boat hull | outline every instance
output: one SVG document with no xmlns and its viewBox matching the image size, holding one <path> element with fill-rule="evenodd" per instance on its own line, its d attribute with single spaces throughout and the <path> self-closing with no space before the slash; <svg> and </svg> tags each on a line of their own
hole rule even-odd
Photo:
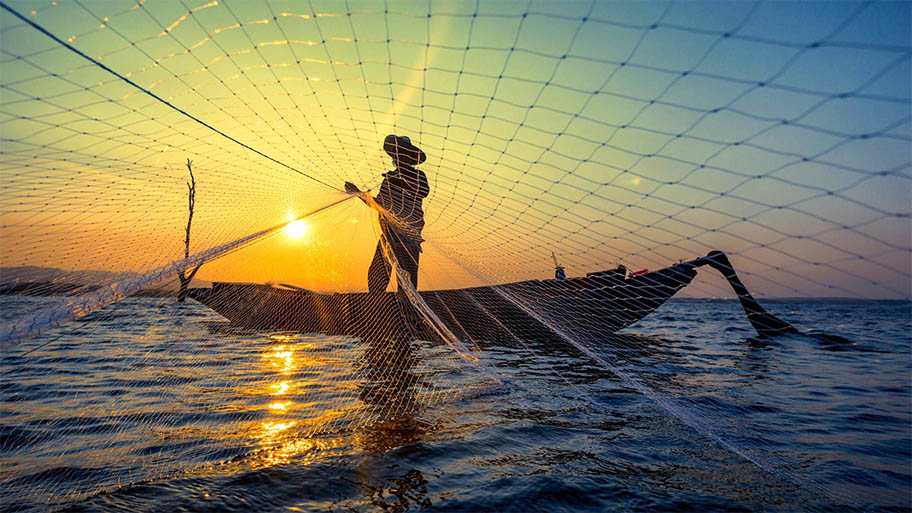
<svg viewBox="0 0 912 513">
<path fill-rule="evenodd" d="M 696 273 L 695 265 L 682 263 L 652 273 L 625 279 L 617 273 L 606 272 L 578 278 L 528 281 L 493 286 L 420 292 L 421 298 L 444 326 L 459 338 L 490 341 L 508 337 L 524 340 L 554 338 L 560 331 L 573 336 L 588 336 L 609 334 L 639 321 L 692 281 Z M 381 294 L 355 293 L 322 294 L 303 290 L 291 290 L 258 284 L 215 282 L 211 289 L 190 289 L 189 295 L 239 326 L 257 329 L 286 330 L 366 337 L 397 330 L 410 336 L 431 339 L 436 338 L 436 332 L 400 293 L 390 292 Z"/>
</svg>

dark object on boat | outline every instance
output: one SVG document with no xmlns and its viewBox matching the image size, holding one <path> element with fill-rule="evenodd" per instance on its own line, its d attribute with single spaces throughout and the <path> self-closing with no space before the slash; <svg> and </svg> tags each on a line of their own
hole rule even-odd
<svg viewBox="0 0 912 513">
<path fill-rule="evenodd" d="M 420 292 L 421 297 L 457 337 L 491 341 L 506 332 L 519 339 L 550 339 L 561 329 L 574 337 L 601 336 L 632 325 L 656 309 L 695 278 L 697 267 L 708 265 L 722 272 L 735 290 L 752 324 L 761 336 L 797 332 L 791 326 L 768 313 L 753 299 L 741 283 L 724 254 L 714 251 L 707 256 L 627 279 L 625 269 L 620 268 L 575 278 L 527 281 L 492 286 Z M 296 288 L 292 290 L 257 284 L 215 282 L 211 289 L 190 289 L 190 297 L 208 306 L 237 325 L 258 329 L 272 329 L 347 335 L 363 337 L 390 330 L 393 317 L 415 337 L 436 338 L 432 329 L 418 318 L 400 294 L 393 292 L 379 294 L 359 293 L 322 294 Z"/>
<path fill-rule="evenodd" d="M 555 254 L 552 251 L 552 258 L 554 262 L 555 268 L 555 279 L 562 280 L 566 278 L 565 268 L 559 264 Z"/>
<path fill-rule="evenodd" d="M 611 276 L 621 280 L 625 280 L 628 276 L 628 272 L 625 266 L 619 265 L 617 268 L 609 270 L 604 271 L 600 271 L 587 273 L 586 277 L 600 277 Z M 647 273 L 642 273 L 639 275 L 646 274 Z"/>
</svg>

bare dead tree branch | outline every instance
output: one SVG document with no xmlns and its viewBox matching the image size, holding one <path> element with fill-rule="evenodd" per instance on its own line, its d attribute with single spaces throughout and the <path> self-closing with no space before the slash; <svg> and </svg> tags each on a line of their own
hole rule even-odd
<svg viewBox="0 0 912 513">
<path fill-rule="evenodd" d="M 188 219 L 185 231 L 185 259 L 188 259 L 190 255 L 190 239 L 191 229 L 195 208 L 196 183 L 192 168 L 192 161 L 188 159 L 186 165 L 190 175 L 190 180 L 187 184 L 188 190 Z M 178 275 L 180 286 L 178 296 L 178 302 L 184 302 L 187 296 L 189 284 L 196 274 L 202 264 L 199 264 L 187 274 L 182 270 Z"/>
</svg>

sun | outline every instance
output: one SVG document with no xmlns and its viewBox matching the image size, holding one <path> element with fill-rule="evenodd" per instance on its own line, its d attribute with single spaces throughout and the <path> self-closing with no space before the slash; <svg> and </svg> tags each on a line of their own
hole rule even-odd
<svg viewBox="0 0 912 513">
<path fill-rule="evenodd" d="M 284 234 L 292 239 L 299 239 L 305 236 L 310 231 L 310 227 L 306 220 L 300 219 L 289 223 L 283 229 Z"/>
</svg>

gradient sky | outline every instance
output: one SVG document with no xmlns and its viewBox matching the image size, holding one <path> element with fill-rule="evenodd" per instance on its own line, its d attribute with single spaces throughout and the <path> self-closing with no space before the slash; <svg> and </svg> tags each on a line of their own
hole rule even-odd
<svg viewBox="0 0 912 513">
<path fill-rule="evenodd" d="M 422 167 L 429 177 L 421 287 L 436 288 L 550 277 L 553 250 L 572 276 L 615 266 L 653 269 L 719 249 L 729 252 L 750 287 L 761 295 L 910 297 L 912 178 L 910 171 L 910 7 L 909 3 L 665 2 L 346 2 L 55 2 L 11 2 L 11 7 L 63 40 L 186 112 L 297 171 L 258 155 L 143 93 L 3 11 L 2 36 L 0 227 L 2 264 L 143 272 L 181 257 L 186 213 L 186 159 L 192 159 L 198 186 L 192 241 L 194 253 L 239 238 L 340 199 L 344 180 L 375 189 L 391 162 L 379 148 L 386 133 L 408 135 L 429 155 Z M 284 232 L 204 266 L 198 277 L 210 280 L 273 281 L 324 290 L 363 290 L 376 239 L 375 215 L 355 199 L 309 219 L 309 231 L 299 238 Z M 688 290 L 696 296 L 730 296 L 717 279 L 705 278 Z"/>
</svg>

